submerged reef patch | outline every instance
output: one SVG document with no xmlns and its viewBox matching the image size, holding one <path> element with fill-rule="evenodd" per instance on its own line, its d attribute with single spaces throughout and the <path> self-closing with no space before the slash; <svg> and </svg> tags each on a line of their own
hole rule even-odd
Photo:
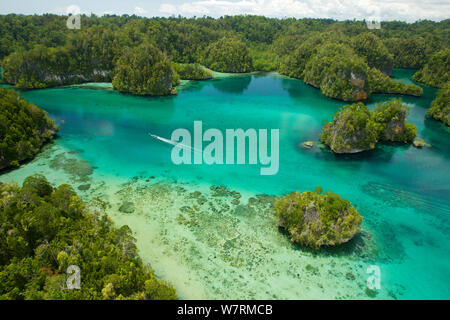
<svg viewBox="0 0 450 320">
<path fill-rule="evenodd" d="M 94 168 L 90 165 L 88 161 L 77 159 L 78 158 L 67 157 L 65 153 L 59 153 L 53 157 L 50 161 L 49 165 L 51 169 L 58 170 L 62 170 L 66 173 L 72 176 L 75 181 L 82 182 L 86 182 L 89 180 L 89 176 L 92 175 Z"/>
<path fill-rule="evenodd" d="M 142 250 L 149 250 L 154 254 L 156 247 L 165 263 L 166 269 L 185 268 L 187 275 L 179 282 L 172 280 L 183 298 L 183 286 L 189 291 L 194 286 L 200 285 L 204 291 L 200 297 L 208 298 L 217 297 L 225 299 L 235 298 L 250 299 L 266 298 L 271 299 L 319 297 L 340 299 L 345 298 L 367 298 L 365 290 L 366 273 L 365 268 L 366 264 L 374 260 L 375 255 L 371 236 L 366 231 L 337 251 L 322 250 L 318 253 L 303 249 L 290 242 L 279 230 L 275 223 L 276 219 L 274 205 L 278 197 L 264 194 L 246 194 L 221 186 L 200 187 L 196 185 L 168 182 L 158 178 L 148 181 L 146 177 L 132 179 L 120 185 L 120 189 L 110 195 L 109 202 L 117 204 L 111 214 L 118 220 L 130 225 L 132 230 L 136 230 L 138 239 L 148 239 L 141 243 Z M 124 207 L 126 203 L 135 205 L 133 213 L 125 213 Z M 152 264 L 157 271 L 162 269 Z M 152 261 L 159 261 L 152 256 Z"/>
</svg>

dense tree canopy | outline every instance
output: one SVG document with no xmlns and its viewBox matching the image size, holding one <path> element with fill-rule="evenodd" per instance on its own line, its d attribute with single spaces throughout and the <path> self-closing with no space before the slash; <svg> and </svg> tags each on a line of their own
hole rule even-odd
<svg viewBox="0 0 450 320">
<path fill-rule="evenodd" d="M 394 67 L 401 68 L 419 68 L 424 65 L 427 55 L 427 44 L 425 39 L 421 37 L 409 38 L 401 38 L 393 37 L 385 40 L 384 43 L 394 58 Z"/>
<path fill-rule="evenodd" d="M 351 101 L 366 100 L 369 94 L 368 75 L 368 69 L 367 65 L 363 59 L 355 54 L 351 49 L 342 44 L 330 43 L 321 46 L 317 53 L 307 62 L 304 72 L 304 82 L 320 88 L 324 95 L 346 101 Z"/>
<path fill-rule="evenodd" d="M 71 72 L 70 59 L 69 52 L 63 48 L 49 48 L 41 45 L 37 45 L 33 48 L 25 51 L 21 49 L 12 53 L 12 54 L 5 58 L 2 64 L 3 68 L 3 79 L 7 82 L 13 84 L 19 88 L 44 88 L 48 86 L 52 86 L 65 84 L 71 82 L 71 83 L 82 82 L 81 78 Z"/>
<path fill-rule="evenodd" d="M 391 80 L 388 76 L 384 75 L 381 71 L 375 68 L 371 68 L 369 71 L 369 77 L 370 89 L 371 93 L 401 94 L 416 96 L 421 96 L 423 93 L 423 89 L 416 85 L 411 84 L 407 84 L 397 81 Z"/>
<path fill-rule="evenodd" d="M 114 89 L 121 92 L 130 93 L 138 95 L 166 95 L 172 93 L 174 84 L 177 82 L 175 75 L 169 60 L 159 49 L 150 44 L 143 44 L 135 48 L 126 48 L 117 63 L 114 73 L 114 77 L 112 82 Z"/>
<path fill-rule="evenodd" d="M 353 38 L 334 32 L 326 33 L 313 33 L 289 54 L 280 58 L 279 71 L 291 77 L 300 79 L 320 89 L 326 96 L 346 101 L 354 101 L 365 100 L 373 93 L 380 93 L 403 94 L 418 96 L 422 95 L 422 89 L 418 86 L 405 84 L 393 81 L 383 73 L 390 74 L 392 69 L 392 56 L 378 37 L 369 33 L 363 33 Z M 291 41 L 281 42 L 280 46 L 287 46 L 287 48 L 279 47 L 278 52 L 288 52 L 293 48 Z"/>
<path fill-rule="evenodd" d="M 210 79 L 212 78 L 212 74 L 210 71 L 203 67 L 199 64 L 183 64 L 173 63 L 173 68 L 182 80 L 201 80 Z"/>
<path fill-rule="evenodd" d="M 54 189 L 43 176 L 37 175 L 26 178 L 22 187 L 0 183 L 0 299 L 172 299 L 176 298 L 175 290 L 168 284 L 156 278 L 153 271 L 142 262 L 138 255 L 135 241 L 128 226 L 116 229 L 108 217 L 100 213 L 104 208 L 104 204 L 99 201 L 96 209 L 89 211 L 69 185 L 62 185 Z M 80 289 L 66 289 L 67 269 L 71 264 L 80 267 Z"/>
<path fill-rule="evenodd" d="M 431 56 L 428 61 L 423 68 L 418 71 L 413 77 L 414 80 L 424 83 L 430 86 L 441 88 L 450 83 L 450 48 L 447 48 L 436 53 Z"/>
<path fill-rule="evenodd" d="M 274 50 L 280 55 L 280 62 L 279 71 L 282 73 L 294 78 L 303 79 L 306 64 L 312 56 L 312 55 L 317 53 L 318 49 L 325 41 L 325 35 L 318 33 L 311 33 L 306 39 L 292 36 L 287 36 L 279 38 L 276 44 L 277 46 Z"/>
<path fill-rule="evenodd" d="M 226 38 L 224 37 L 208 46 L 202 56 L 201 60 L 205 66 L 215 71 L 221 72 L 238 73 L 243 73 L 253 71 L 252 61 L 249 50 L 243 42 L 235 38 Z"/>
<path fill-rule="evenodd" d="M 358 88 L 351 94 L 352 81 L 348 76 L 354 67 L 360 70 L 363 60 L 370 69 L 389 75 L 392 67 L 422 68 L 434 53 L 449 48 L 450 19 L 439 22 L 421 21 L 414 23 L 394 22 L 384 22 L 381 30 L 368 30 L 363 21 L 336 21 L 329 19 L 275 19 L 257 16 L 227 16 L 217 19 L 208 17 L 198 18 L 144 18 L 126 15 L 82 16 L 83 26 L 82 30 L 70 30 L 65 27 L 66 17 L 53 15 L 33 16 L 12 15 L 0 16 L 0 28 L 2 32 L 2 41 L 0 45 L 0 57 L 5 81 L 22 88 L 39 88 L 57 85 L 93 81 L 111 81 L 118 62 L 129 51 L 145 44 L 151 44 L 160 50 L 172 63 L 189 64 L 201 63 L 214 70 L 228 72 L 275 71 L 304 81 L 306 67 L 309 62 L 308 71 L 309 82 L 318 87 L 328 96 L 351 101 L 364 99 L 374 92 L 380 93 L 419 94 L 419 87 L 403 87 L 385 77 L 371 76 L 371 71 L 364 80 L 364 90 Z M 338 52 L 346 53 L 333 64 L 326 64 L 327 56 L 321 48 L 337 48 L 338 44 L 346 47 Z M 434 81 L 446 83 L 445 73 L 437 72 Z M 322 79 L 339 82 L 335 85 L 323 85 Z M 318 65 L 327 67 L 323 74 L 319 74 Z M 198 73 L 199 69 L 192 69 L 188 72 Z M 381 80 L 376 83 L 371 83 L 374 78 Z M 334 72 L 345 72 L 343 76 Z M 140 83 L 144 87 L 148 84 Z"/>
<path fill-rule="evenodd" d="M 323 193 L 319 186 L 312 192 L 308 191 L 301 193 L 297 192 L 289 194 L 283 197 L 275 203 L 275 209 L 278 220 L 278 225 L 286 229 L 292 241 L 304 246 L 311 247 L 317 249 L 323 246 L 334 246 L 344 243 L 348 241 L 360 232 L 360 227 L 363 219 L 349 201 L 330 191 Z"/>
<path fill-rule="evenodd" d="M 0 88 L 0 170 L 12 166 L 18 166 L 20 162 L 32 158 L 40 149 L 44 143 L 52 139 L 57 129 L 53 122 L 47 116 L 45 112 L 33 104 L 25 100 L 19 93 L 14 90 L 5 88 Z"/>
<path fill-rule="evenodd" d="M 450 126 L 450 85 L 448 82 L 447 85 L 443 88 L 439 90 L 436 99 L 432 103 L 431 107 L 427 111 L 427 115 L 437 120 L 441 121 L 448 126 Z"/>
<path fill-rule="evenodd" d="M 365 58 L 369 67 L 378 69 L 386 75 L 390 75 L 392 71 L 393 63 L 393 57 L 381 40 L 373 33 L 362 33 L 352 39 L 352 45 L 356 54 Z"/>
<path fill-rule="evenodd" d="M 95 81 L 111 81 L 110 73 L 114 65 L 113 61 L 117 56 L 119 52 L 119 44 L 112 31 L 99 26 L 94 26 L 80 33 L 73 33 L 68 35 L 65 46 L 48 47 L 38 44 L 33 46 L 27 50 L 20 48 L 7 57 L 2 62 L 4 78 L 6 82 L 13 84 L 20 88 L 43 88 L 52 86 Z"/>
</svg>

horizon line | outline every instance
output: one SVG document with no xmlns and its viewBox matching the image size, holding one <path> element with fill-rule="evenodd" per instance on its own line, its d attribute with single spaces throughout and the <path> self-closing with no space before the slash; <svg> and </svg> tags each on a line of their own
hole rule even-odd
<svg viewBox="0 0 450 320">
<path fill-rule="evenodd" d="M 331 20 L 335 22 L 362 22 L 371 21 L 365 19 L 359 20 L 355 18 L 349 18 L 340 20 L 335 18 L 303 17 L 300 18 L 287 16 L 283 17 L 272 17 L 264 15 L 246 14 L 225 15 L 218 17 L 209 16 L 205 15 L 201 16 L 184 16 L 180 15 L 160 16 L 155 15 L 151 17 L 125 13 L 121 14 L 113 13 L 104 13 L 102 16 L 92 12 L 90 13 L 81 13 L 81 16 L 90 17 L 95 16 L 100 18 L 107 17 L 123 17 L 123 16 L 140 18 L 145 19 L 188 19 L 192 20 L 201 19 L 210 19 L 217 20 L 232 17 L 263 17 L 268 19 L 281 20 L 287 20 L 291 19 L 300 20 Z M 49 15 L 67 17 L 72 14 L 63 14 L 51 12 L 27 14 L 22 13 L 10 12 L 8 13 L 0 13 L 0 16 L 14 15 L 21 16 L 42 16 Z M 428 22 L 440 23 L 447 20 L 450 20 L 450 18 L 446 18 L 441 20 L 425 19 L 420 19 L 410 22 L 403 20 L 381 20 L 380 23 L 399 22 L 410 24 L 421 22 Z"/>
</svg>

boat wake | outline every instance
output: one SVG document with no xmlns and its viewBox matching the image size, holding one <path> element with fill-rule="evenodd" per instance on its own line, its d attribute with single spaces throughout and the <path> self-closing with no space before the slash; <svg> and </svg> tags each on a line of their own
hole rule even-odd
<svg viewBox="0 0 450 320">
<path fill-rule="evenodd" d="M 154 134 L 149 133 L 150 136 L 165 143 L 170 144 L 183 149 L 191 151 L 192 150 L 195 152 L 202 152 L 192 147 L 178 142 L 161 137 Z"/>
</svg>

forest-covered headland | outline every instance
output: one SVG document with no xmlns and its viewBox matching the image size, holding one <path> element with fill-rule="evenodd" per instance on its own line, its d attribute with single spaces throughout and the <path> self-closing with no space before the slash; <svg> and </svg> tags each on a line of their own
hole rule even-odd
<svg viewBox="0 0 450 320">
<path fill-rule="evenodd" d="M 25 16 L 11 14 L 0 16 L 0 27 L 3 33 L 0 49 L 0 57 L 4 80 L 17 87 L 26 89 L 41 88 L 86 82 L 112 81 L 115 90 L 140 95 L 166 95 L 176 93 L 174 87 L 180 79 L 208 79 L 210 75 L 201 71 L 200 64 L 218 72 L 242 73 L 254 71 L 277 71 L 285 75 L 299 79 L 321 90 L 325 96 L 345 101 L 359 101 L 368 99 L 372 93 L 384 93 L 420 96 L 422 92 L 420 86 L 392 81 L 389 77 L 394 67 L 420 69 L 414 79 L 426 84 L 441 87 L 448 82 L 449 66 L 449 19 L 440 22 L 420 21 L 413 23 L 394 21 L 382 23 L 382 29 L 368 29 L 365 21 L 337 21 L 330 19 L 278 19 L 259 16 L 227 16 L 216 19 L 208 17 L 196 18 L 146 18 L 126 15 L 82 16 L 82 29 L 69 29 L 65 27 L 67 17 L 57 15 Z M 145 54 L 149 59 L 138 58 Z"/>
</svg>

